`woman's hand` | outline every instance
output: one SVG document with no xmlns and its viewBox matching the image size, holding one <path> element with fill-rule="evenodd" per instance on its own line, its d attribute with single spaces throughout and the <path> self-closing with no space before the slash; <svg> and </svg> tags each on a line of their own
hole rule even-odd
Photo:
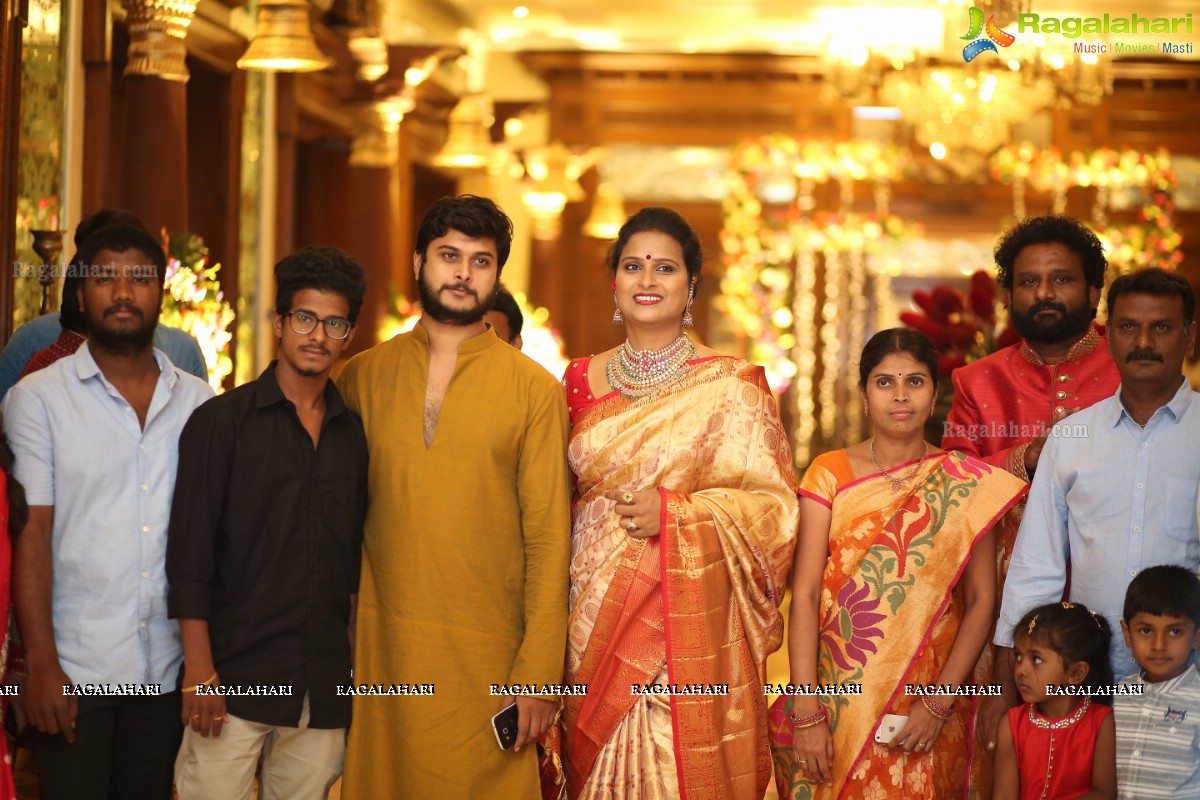
<svg viewBox="0 0 1200 800">
<path fill-rule="evenodd" d="M 832 786 L 833 741 L 826 721 L 819 724 L 794 730 L 793 747 L 800 770 L 808 777 L 817 782 Z"/>
<path fill-rule="evenodd" d="M 660 520 L 662 501 L 658 488 L 635 491 L 622 491 L 614 490 L 603 493 L 605 498 L 615 501 L 614 512 L 620 516 L 620 525 L 630 537 L 644 539 L 658 535 L 660 531 Z"/>
<path fill-rule="evenodd" d="M 919 699 L 910 706 L 908 720 L 890 743 L 886 745 L 889 749 L 899 748 L 909 753 L 924 754 L 932 751 L 943 727 L 945 721 L 930 712 Z"/>
</svg>

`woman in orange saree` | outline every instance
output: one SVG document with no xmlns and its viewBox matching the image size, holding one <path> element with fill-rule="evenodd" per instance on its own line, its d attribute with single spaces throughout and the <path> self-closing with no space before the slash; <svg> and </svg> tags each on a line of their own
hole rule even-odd
<svg viewBox="0 0 1200 800">
<path fill-rule="evenodd" d="M 991 626 L 995 602 L 993 525 L 1028 489 L 1022 480 L 961 453 L 939 451 L 924 441 L 924 426 L 936 401 L 938 356 L 928 339 L 913 330 L 895 329 L 877 333 L 864 349 L 860 363 L 860 391 L 875 433 L 869 441 L 815 458 L 801 482 L 802 529 L 796 554 L 789 636 L 790 677 L 797 686 L 839 687 L 830 694 L 782 696 L 771 709 L 771 740 L 780 797 L 801 800 L 813 798 L 963 798 L 972 743 L 970 702 L 954 702 L 965 691 Z M 888 745 L 875 742 L 880 727 L 897 731 Z M 884 724 L 887 713 L 901 717 Z"/>
<path fill-rule="evenodd" d="M 571 363 L 565 379 L 572 421 L 568 458 L 575 477 L 567 683 L 588 685 L 587 695 L 566 697 L 558 750 L 566 783 L 547 782 L 547 795 L 575 798 L 703 799 L 758 800 L 765 793 L 771 774 L 763 687 L 765 658 L 782 644 L 781 603 L 795 540 L 798 507 L 790 450 L 762 369 L 698 346 L 684 335 L 701 260 L 698 239 L 684 220 L 668 209 L 644 209 L 625 223 L 610 260 L 618 311 L 626 326 L 627 343 L 614 351 Z"/>
</svg>

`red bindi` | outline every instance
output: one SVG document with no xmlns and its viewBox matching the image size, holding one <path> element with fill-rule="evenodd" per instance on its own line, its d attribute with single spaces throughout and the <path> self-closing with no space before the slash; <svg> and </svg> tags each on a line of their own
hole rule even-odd
<svg viewBox="0 0 1200 800">
<path fill-rule="evenodd" d="M 649 261 L 653 257 L 649 254 L 648 253 L 645 257 L 645 260 Z"/>
</svg>

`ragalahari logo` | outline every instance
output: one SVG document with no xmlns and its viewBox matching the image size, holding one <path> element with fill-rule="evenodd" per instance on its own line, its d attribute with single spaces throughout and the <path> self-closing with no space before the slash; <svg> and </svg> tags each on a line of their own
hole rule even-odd
<svg viewBox="0 0 1200 800">
<path fill-rule="evenodd" d="M 970 40 L 968 44 L 964 46 L 963 55 L 965 62 L 970 62 L 979 55 L 988 51 L 999 53 L 997 46 L 1008 47 L 1015 41 L 1015 36 L 998 27 L 995 23 L 994 15 L 988 18 L 985 26 L 983 10 L 973 6 L 969 10 L 969 31 L 960 39 Z"/>
</svg>

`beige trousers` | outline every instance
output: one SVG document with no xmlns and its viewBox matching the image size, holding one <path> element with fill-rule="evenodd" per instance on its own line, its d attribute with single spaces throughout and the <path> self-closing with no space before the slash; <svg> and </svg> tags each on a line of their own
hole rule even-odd
<svg viewBox="0 0 1200 800">
<path fill-rule="evenodd" d="M 309 729 L 309 703 L 306 695 L 298 727 L 263 725 L 228 714 L 219 738 L 203 737 L 188 727 L 175 763 L 175 784 L 179 800 L 252 800 L 255 773 L 261 756 L 262 764 L 258 800 L 324 800 L 343 771 L 346 729 Z"/>
</svg>

